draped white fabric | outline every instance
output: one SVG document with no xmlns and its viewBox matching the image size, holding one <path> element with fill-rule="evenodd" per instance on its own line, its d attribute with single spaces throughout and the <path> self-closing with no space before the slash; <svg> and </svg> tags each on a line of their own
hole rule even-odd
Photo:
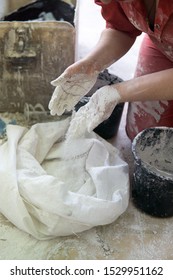
<svg viewBox="0 0 173 280">
<path fill-rule="evenodd" d="M 10 125 L 7 126 L 7 134 L 8 140 L 0 148 L 0 212 L 17 227 L 22 230 L 41 240 L 48 239 L 58 236 L 64 236 L 83 231 L 99 225 L 103 225 L 111 223 L 117 219 L 127 208 L 129 199 L 129 176 L 127 163 L 122 160 L 117 149 L 99 137 L 94 133 L 87 134 L 84 139 L 78 139 L 67 143 L 64 139 L 65 134 L 69 126 L 70 119 L 66 118 L 56 122 L 42 123 L 34 125 L 29 129 L 20 126 Z"/>
</svg>

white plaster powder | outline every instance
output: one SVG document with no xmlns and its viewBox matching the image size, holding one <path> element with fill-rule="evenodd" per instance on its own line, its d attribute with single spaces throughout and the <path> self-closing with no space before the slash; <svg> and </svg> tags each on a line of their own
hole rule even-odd
<svg viewBox="0 0 173 280">
<path fill-rule="evenodd" d="M 102 122 L 107 119 L 108 119 L 116 105 L 119 101 L 120 100 L 120 96 L 117 90 L 112 86 L 104 86 L 95 92 L 92 96 L 89 102 L 84 106 L 79 109 L 77 113 L 74 113 L 67 133 L 66 136 L 67 141 L 71 139 L 78 138 L 85 136 L 86 132 L 90 132 L 97 126 Z"/>
</svg>

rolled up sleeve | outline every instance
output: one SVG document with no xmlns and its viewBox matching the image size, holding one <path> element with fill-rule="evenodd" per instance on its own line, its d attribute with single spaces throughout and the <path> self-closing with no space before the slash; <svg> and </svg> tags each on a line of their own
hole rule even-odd
<svg viewBox="0 0 173 280">
<path fill-rule="evenodd" d="M 101 13 L 106 22 L 106 28 L 109 28 L 118 30 L 123 32 L 128 33 L 128 35 L 132 37 L 136 37 L 140 35 L 141 33 L 141 31 L 136 28 L 129 20 L 125 14 L 122 7 L 121 7 L 120 3 L 119 3 L 114 0 L 112 0 L 109 4 L 105 4 L 98 0 L 95 0 L 95 3 L 100 6 L 101 6 Z"/>
</svg>

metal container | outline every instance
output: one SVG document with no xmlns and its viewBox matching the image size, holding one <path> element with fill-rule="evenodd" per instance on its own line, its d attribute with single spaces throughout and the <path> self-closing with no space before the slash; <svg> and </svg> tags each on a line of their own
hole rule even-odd
<svg viewBox="0 0 173 280">
<path fill-rule="evenodd" d="M 139 208 L 145 212 L 154 216 L 162 217 L 166 217 L 173 216 L 173 128 L 161 127 L 155 127 L 153 128 L 145 129 L 137 135 L 134 139 L 132 143 L 132 150 L 134 158 L 134 170 L 132 184 L 132 193 L 134 204 Z"/>
<path fill-rule="evenodd" d="M 70 23 L 64 22 L 45 22 L 36 22 L 0 22 L 0 61 L 1 65 L 0 76 L 0 112 L 23 112 L 26 104 L 30 104 L 34 106 L 41 104 L 44 110 L 48 110 L 48 103 L 51 97 L 53 89 L 49 82 L 59 76 L 66 68 L 68 66 L 74 62 L 75 48 L 75 33 L 74 28 Z"/>
</svg>

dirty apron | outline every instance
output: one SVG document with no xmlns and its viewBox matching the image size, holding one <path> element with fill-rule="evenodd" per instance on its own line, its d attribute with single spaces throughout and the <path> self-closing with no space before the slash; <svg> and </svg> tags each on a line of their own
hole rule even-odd
<svg viewBox="0 0 173 280">
<path fill-rule="evenodd" d="M 137 102 L 129 103 L 127 115 L 126 126 L 126 132 L 130 139 L 133 139 L 139 132 L 148 127 L 161 126 L 173 127 L 173 100 L 169 101 L 153 101 Z M 168 69 L 173 67 L 173 63 L 160 52 L 147 35 L 145 35 L 140 49 L 137 67 L 136 68 L 135 77 L 137 77 L 148 74 Z"/>
<path fill-rule="evenodd" d="M 173 66 L 173 4 L 171 0 L 166 1 L 160 0 L 157 7 L 154 24 L 154 33 L 150 28 L 146 18 L 147 16 L 143 2 L 144 1 L 133 1 L 128 4 L 122 2 L 121 6 L 129 20 L 135 27 L 145 33 L 146 33 L 142 42 L 135 74 L 136 77 L 160 71 L 172 68 Z M 161 101 L 134 102 L 129 104 L 127 116 L 126 129 L 127 134 L 131 140 L 141 131 L 148 127 L 162 126 L 173 127 L 173 101 Z"/>
</svg>

